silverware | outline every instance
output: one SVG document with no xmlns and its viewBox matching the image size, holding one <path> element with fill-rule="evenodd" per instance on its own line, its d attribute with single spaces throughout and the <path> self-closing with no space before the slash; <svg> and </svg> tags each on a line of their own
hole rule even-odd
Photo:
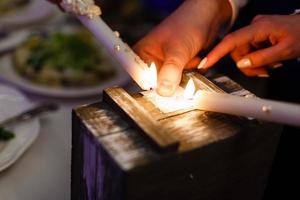
<svg viewBox="0 0 300 200">
<path fill-rule="evenodd" d="M 59 109 L 59 107 L 57 104 L 51 103 L 43 103 L 39 105 L 26 111 L 19 114 L 15 116 L 0 122 L 0 127 L 4 128 L 5 127 L 10 126 L 17 123 L 31 119 L 43 113 L 51 111 L 55 111 Z"/>
</svg>

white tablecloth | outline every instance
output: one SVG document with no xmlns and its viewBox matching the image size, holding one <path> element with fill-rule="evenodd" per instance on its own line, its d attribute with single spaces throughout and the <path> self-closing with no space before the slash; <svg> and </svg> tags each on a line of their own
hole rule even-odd
<svg viewBox="0 0 300 200">
<path fill-rule="evenodd" d="M 98 101 L 101 100 L 100 93 L 98 97 L 79 100 L 55 100 L 61 105 L 61 109 L 58 112 L 46 115 L 41 120 L 41 131 L 39 136 L 35 142 L 21 158 L 10 168 L 0 173 L 0 200 L 66 200 L 70 199 L 71 162 L 71 112 L 72 108 L 81 105 Z M 48 98 L 29 95 L 29 97 L 32 101 L 37 102 L 43 100 L 49 100 Z M 130 86 L 126 87 L 129 90 L 134 90 L 131 84 Z"/>
</svg>

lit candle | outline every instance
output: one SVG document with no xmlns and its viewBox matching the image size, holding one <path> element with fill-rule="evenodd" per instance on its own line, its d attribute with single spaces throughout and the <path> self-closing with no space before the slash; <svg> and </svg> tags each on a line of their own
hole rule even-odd
<svg viewBox="0 0 300 200">
<path fill-rule="evenodd" d="M 147 79 L 148 79 L 149 84 L 153 86 L 152 90 L 145 91 L 141 92 L 141 93 L 144 97 L 155 105 L 160 111 L 164 113 L 168 113 L 183 109 L 188 109 L 192 107 L 193 107 L 193 98 L 195 91 L 195 86 L 193 89 L 193 82 L 190 82 L 189 90 L 185 90 L 181 87 L 178 87 L 174 95 L 170 97 L 165 97 L 161 96 L 157 93 L 155 89 L 157 84 L 157 71 L 156 67 L 154 63 L 153 62 L 150 66 Z"/>
<path fill-rule="evenodd" d="M 148 84 L 151 88 L 151 89 L 155 89 L 157 86 L 157 70 L 156 66 L 154 62 L 152 62 L 148 71 L 148 74 L 146 80 Z"/>
<path fill-rule="evenodd" d="M 196 90 L 195 85 L 193 81 L 193 79 L 189 79 L 189 80 L 184 91 L 183 97 L 186 99 L 193 99 L 194 94 Z"/>
<path fill-rule="evenodd" d="M 113 32 L 107 24 L 99 16 L 101 12 L 100 8 L 94 4 L 93 0 L 63 0 L 61 5 L 66 11 L 76 15 L 77 17 L 87 29 L 89 29 L 95 37 L 110 53 L 121 65 L 129 74 L 133 79 L 142 89 L 147 90 L 154 87 L 153 82 L 148 78 L 149 69 L 146 63 L 140 59 L 140 57 L 135 54 L 129 46 L 120 39 L 118 32 Z"/>
<path fill-rule="evenodd" d="M 267 121 L 295 126 L 300 126 L 300 105 L 279 102 L 270 100 L 266 100 L 258 98 L 252 97 L 243 97 L 222 93 L 210 92 L 206 91 L 198 90 L 193 97 L 194 103 L 194 108 L 202 110 L 215 112 L 234 115 L 238 116 L 251 117 L 258 119 Z M 191 84 L 188 84 L 186 90 L 192 87 Z"/>
</svg>

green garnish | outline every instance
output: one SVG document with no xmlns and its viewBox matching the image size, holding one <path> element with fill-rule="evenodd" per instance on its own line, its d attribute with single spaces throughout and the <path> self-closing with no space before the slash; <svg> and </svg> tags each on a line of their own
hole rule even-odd
<svg viewBox="0 0 300 200">
<path fill-rule="evenodd" d="M 67 34 L 59 33 L 55 33 L 51 35 L 46 39 L 34 38 L 28 42 L 32 42 L 36 44 L 31 45 L 31 56 L 27 59 L 27 63 L 35 69 L 35 71 L 39 71 L 43 67 L 47 66 L 51 66 L 57 70 L 62 71 L 67 68 L 71 68 L 77 71 L 85 72 L 86 71 L 90 71 L 94 69 L 95 65 L 99 65 L 101 63 L 102 57 L 98 50 L 96 46 L 86 33 L 82 32 L 83 33 L 73 33 Z M 35 42 L 31 41 L 33 40 L 38 40 Z"/>
<path fill-rule="evenodd" d="M 3 141 L 7 141 L 13 139 L 15 136 L 15 134 L 1 127 L 0 128 L 0 142 L 1 140 Z"/>
<path fill-rule="evenodd" d="M 103 81 L 110 79 L 116 74 L 116 70 L 108 65 L 106 65 L 108 62 L 101 50 L 95 43 L 91 34 L 86 31 L 78 31 L 70 33 L 57 32 L 46 36 L 41 34 L 32 36 L 14 52 L 13 60 L 18 73 L 32 82 L 53 87 L 78 87 L 93 86 L 98 84 Z"/>
</svg>

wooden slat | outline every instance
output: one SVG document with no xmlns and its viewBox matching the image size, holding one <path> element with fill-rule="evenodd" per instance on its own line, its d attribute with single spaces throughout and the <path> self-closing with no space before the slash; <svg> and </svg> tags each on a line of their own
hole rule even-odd
<svg viewBox="0 0 300 200">
<path fill-rule="evenodd" d="M 169 130 L 165 129 L 155 120 L 152 117 L 147 110 L 146 110 L 122 88 L 116 88 L 109 88 L 103 91 L 103 100 L 113 107 L 116 110 L 120 112 L 126 117 L 127 121 L 130 121 L 134 126 L 140 130 L 153 141 L 154 144 L 158 146 L 162 150 L 177 149 L 179 145 L 179 141 L 173 137 Z"/>
</svg>

